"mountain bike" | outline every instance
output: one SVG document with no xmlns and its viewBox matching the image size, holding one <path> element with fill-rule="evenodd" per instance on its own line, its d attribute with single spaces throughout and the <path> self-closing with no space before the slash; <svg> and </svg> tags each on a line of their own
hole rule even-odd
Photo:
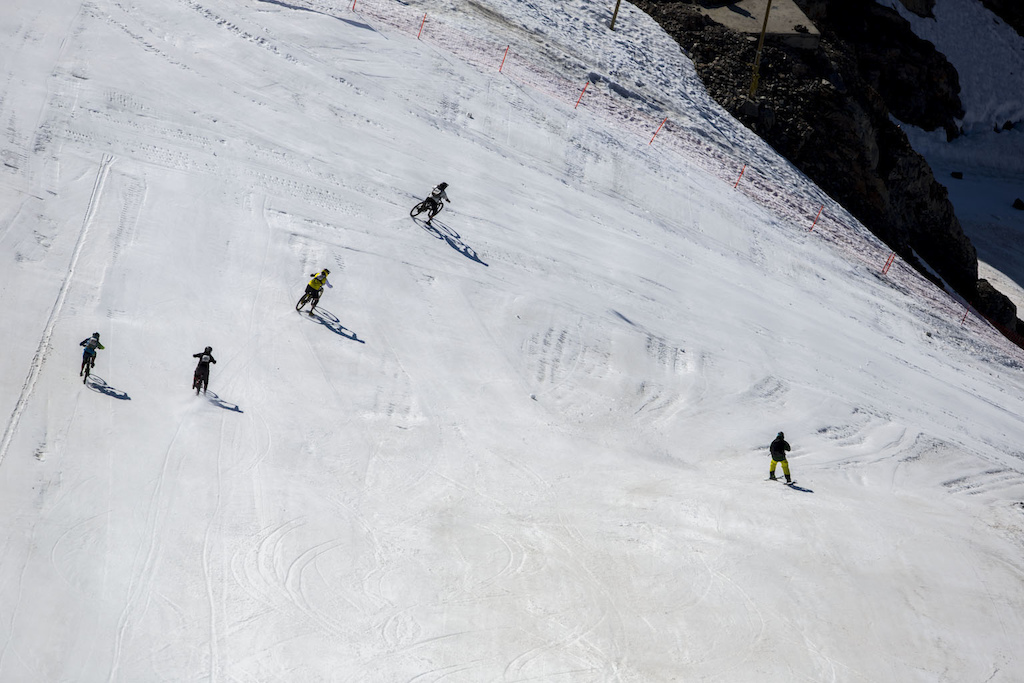
<svg viewBox="0 0 1024 683">
<path fill-rule="evenodd" d="M 91 356 L 83 363 L 83 367 L 81 373 L 79 373 L 83 375 L 83 384 L 87 384 L 88 382 L 91 370 L 95 363 L 95 356 Z"/>
<path fill-rule="evenodd" d="M 443 202 L 437 201 L 430 198 L 427 198 L 413 207 L 410 212 L 410 217 L 415 218 L 426 211 L 428 214 L 428 221 L 430 220 L 440 212 L 443 207 Z"/>
<path fill-rule="evenodd" d="M 314 307 L 318 304 L 319 300 L 319 296 L 312 294 L 308 292 L 304 292 L 298 301 L 296 305 L 296 310 L 301 311 L 305 304 L 312 302 L 312 307 Z"/>
</svg>

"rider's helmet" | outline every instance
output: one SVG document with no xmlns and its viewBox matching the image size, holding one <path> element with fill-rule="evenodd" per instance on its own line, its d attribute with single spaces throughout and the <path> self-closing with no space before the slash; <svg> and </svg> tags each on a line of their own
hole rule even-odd
<svg viewBox="0 0 1024 683">
<path fill-rule="evenodd" d="M 100 333 L 98 332 L 94 332 L 92 335 L 92 337 L 98 340 L 100 337 Z"/>
<path fill-rule="evenodd" d="M 325 276 L 329 275 L 330 273 L 330 272 L 327 268 L 323 269 L 321 274 Z"/>
<path fill-rule="evenodd" d="M 780 431 L 777 436 L 777 438 L 781 438 L 780 439 L 784 438 L 784 433 Z"/>
<path fill-rule="evenodd" d="M 206 347 L 205 348 L 204 353 L 210 354 L 211 352 L 212 354 L 212 347 L 208 346 Z"/>
<path fill-rule="evenodd" d="M 445 182 L 441 182 L 438 186 L 440 190 L 444 191 L 447 187 L 449 185 Z"/>
</svg>

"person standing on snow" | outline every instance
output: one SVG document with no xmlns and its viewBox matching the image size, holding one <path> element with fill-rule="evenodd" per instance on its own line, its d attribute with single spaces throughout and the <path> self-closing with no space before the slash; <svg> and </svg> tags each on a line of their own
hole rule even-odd
<svg viewBox="0 0 1024 683">
<path fill-rule="evenodd" d="M 80 370 L 80 377 L 84 374 L 87 364 L 90 369 L 94 368 L 97 351 L 105 348 L 100 342 L 100 333 L 94 332 L 92 336 L 80 342 L 80 346 L 84 347 L 82 362 Z"/>
<path fill-rule="evenodd" d="M 440 212 L 443 207 L 443 202 L 451 202 L 446 193 L 446 189 L 448 185 L 446 182 L 442 182 L 433 189 L 427 199 L 432 205 L 428 212 L 428 218 L 425 224 L 430 225 L 433 218 Z"/>
<path fill-rule="evenodd" d="M 212 355 L 212 347 L 206 346 L 204 351 L 193 355 L 194 359 L 198 357 L 199 361 L 194 372 L 193 386 L 198 396 L 201 387 L 205 395 L 208 386 L 210 367 L 211 363 L 215 364 L 217 362 Z"/>
<path fill-rule="evenodd" d="M 329 282 L 327 278 L 330 272 L 326 267 L 318 274 L 311 275 L 312 279 L 308 284 L 306 288 L 306 293 L 311 295 L 311 307 L 308 315 L 313 316 L 315 308 L 318 304 L 323 291 L 323 287 L 334 288 Z"/>
<path fill-rule="evenodd" d="M 792 482 L 788 461 L 785 453 L 792 449 L 784 437 L 784 433 L 780 431 L 775 439 L 770 446 L 770 452 L 772 459 L 770 467 L 770 480 L 776 480 L 777 478 L 775 474 L 776 466 L 781 463 L 787 484 Z"/>
</svg>

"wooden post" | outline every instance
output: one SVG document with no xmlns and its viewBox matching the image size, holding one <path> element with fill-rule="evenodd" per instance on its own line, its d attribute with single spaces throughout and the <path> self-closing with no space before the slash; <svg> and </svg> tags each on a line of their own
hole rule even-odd
<svg viewBox="0 0 1024 683">
<path fill-rule="evenodd" d="M 618 15 L 618 5 L 623 4 L 623 0 L 615 0 L 615 11 L 611 12 L 611 26 L 607 27 L 613 31 L 615 30 L 615 19 Z"/>
<path fill-rule="evenodd" d="M 616 0 L 616 3 L 610 25 L 610 30 L 614 31 L 615 27 L 616 18 L 620 8 L 621 0 Z"/>
<path fill-rule="evenodd" d="M 771 7 L 772 0 L 768 0 L 765 16 L 761 33 L 753 66 L 752 80 L 748 94 L 747 100 L 752 102 L 759 82 L 759 66 L 761 55 L 766 33 L 767 25 Z"/>
</svg>

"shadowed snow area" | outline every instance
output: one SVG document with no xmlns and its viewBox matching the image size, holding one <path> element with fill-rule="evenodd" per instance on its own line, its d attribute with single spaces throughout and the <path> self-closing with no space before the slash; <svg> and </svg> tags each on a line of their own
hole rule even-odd
<svg viewBox="0 0 1024 683">
<path fill-rule="evenodd" d="M 1024 380 L 1024 354 L 898 260 L 882 275 L 889 251 L 796 170 L 719 109 L 704 93 L 689 62 L 656 24 L 624 2 L 614 33 L 607 30 L 612 2 L 499 0 L 443 1 L 229 0 L 7 0 L 0 16 L 0 296 L 6 331 L 0 378 L 0 681 L 817 681 L 1012 681 L 1024 679 Z M 767 444 L 785 430 L 796 487 L 769 482 Z M 313 317 L 294 310 L 309 276 L 328 267 L 331 284 Z M 441 180 L 452 201 L 428 226 L 408 211 Z M 205 398 L 190 390 L 195 353 L 210 345 L 216 358 Z M 98 330 L 104 345 L 87 385 L 78 376 L 82 340 Z"/>
</svg>

